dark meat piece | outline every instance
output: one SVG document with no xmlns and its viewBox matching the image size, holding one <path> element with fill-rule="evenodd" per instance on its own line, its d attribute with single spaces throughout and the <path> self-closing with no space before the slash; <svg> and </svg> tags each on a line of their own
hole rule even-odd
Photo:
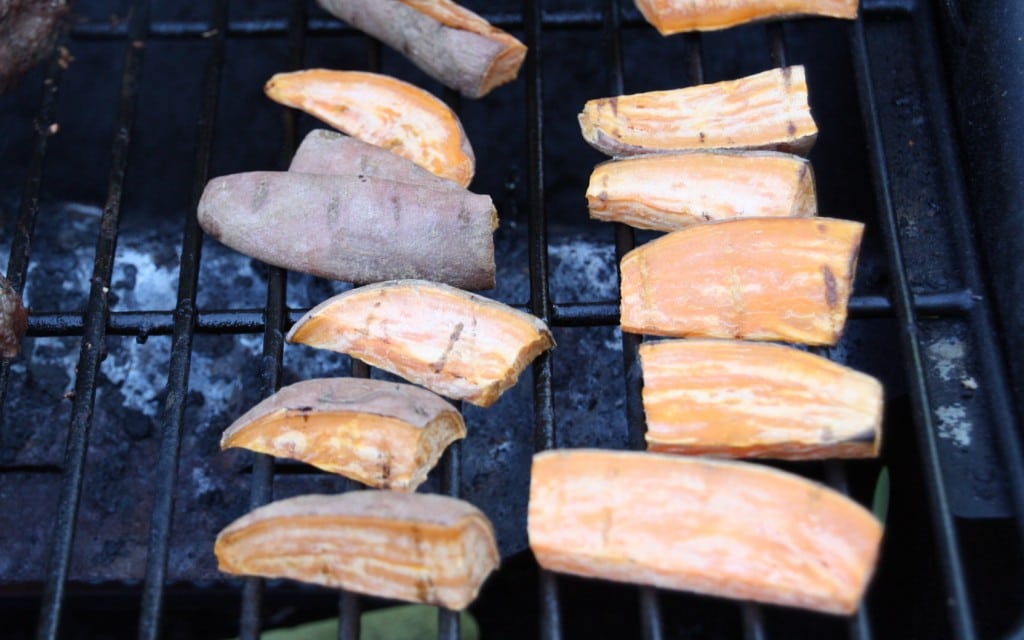
<svg viewBox="0 0 1024 640">
<path fill-rule="evenodd" d="M 59 30 L 58 26 L 60 19 L 68 10 L 66 0 L 0 0 L 0 95 L 11 88 L 20 76 L 50 54 L 55 44 Z"/>
<path fill-rule="evenodd" d="M 27 331 L 28 323 L 28 313 L 23 305 L 21 297 L 14 289 L 6 278 L 0 275 L 0 357 L 7 359 L 16 357 L 19 351 L 21 341 Z"/>
</svg>

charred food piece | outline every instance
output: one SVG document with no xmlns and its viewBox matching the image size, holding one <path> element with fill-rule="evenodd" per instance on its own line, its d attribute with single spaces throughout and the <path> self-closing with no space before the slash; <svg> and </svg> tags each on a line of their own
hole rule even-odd
<svg viewBox="0 0 1024 640">
<path fill-rule="evenodd" d="M 361 287 L 333 297 L 308 312 L 288 333 L 288 341 L 345 353 L 448 397 L 485 407 L 494 403 L 504 391 L 514 385 L 523 369 L 542 352 L 554 346 L 550 331 L 540 319 L 496 301 L 451 287 L 421 280 L 400 280 Z"/>
<path fill-rule="evenodd" d="M 490 198 L 458 188 L 434 188 L 363 175 L 335 176 L 288 172 L 254 172 L 218 177 L 207 184 L 197 210 L 201 228 L 220 242 L 244 254 L 276 266 L 358 284 L 401 278 L 426 278 L 469 289 L 493 288 L 495 281 L 493 232 L 497 225 L 496 212 Z"/>
<path fill-rule="evenodd" d="M 239 447 L 279 457 L 296 459 L 373 487 L 413 492 L 422 483 L 449 444 L 466 436 L 466 428 L 461 415 L 451 404 L 427 390 L 411 385 L 370 379 L 330 378 L 303 381 L 283 388 L 248 411 L 225 431 L 221 440 L 221 448 Z"/>
<path fill-rule="evenodd" d="M 586 196 L 591 218 L 622 223 L 638 228 L 671 231 L 709 221 L 743 217 L 809 217 L 817 214 L 814 178 L 810 163 L 800 156 L 764 151 L 744 152 L 697 152 L 649 155 L 606 162 L 597 166 L 591 176 Z"/>
<path fill-rule="evenodd" d="M 805 16 L 817 16 L 850 19 L 856 19 L 859 0 L 692 0 L 685 2 L 670 0 L 636 0 L 636 5 L 646 19 L 664 36 L 689 31 L 706 31 L 723 29 L 751 22 Z"/>
<path fill-rule="evenodd" d="M 396 154 L 379 147 L 331 130 L 315 129 L 307 134 L 293 156 L 289 171 L 303 173 L 351 176 L 371 179 L 380 178 L 392 181 L 418 185 L 440 190 L 463 190 L 460 186 L 450 180 L 436 176 L 413 162 Z"/>
<path fill-rule="evenodd" d="M 735 338 L 754 340 L 773 340 L 816 345 L 835 345 L 844 329 L 863 229 L 861 222 L 826 218 L 747 218 L 708 223 L 676 231 L 632 250 L 621 260 L 621 324 L 624 332 L 674 337 Z"/>
<path fill-rule="evenodd" d="M 673 151 L 729 149 L 771 149 L 807 155 L 813 145 L 818 131 L 808 104 L 808 90 L 803 66 L 794 66 L 767 71 L 739 79 L 672 90 L 652 92 L 589 100 L 578 117 L 584 139 L 595 148 L 612 156 L 624 156 Z"/>
<path fill-rule="evenodd" d="M 881 440 L 883 389 L 876 379 L 816 355 L 782 345 L 725 340 L 672 340 L 643 343 L 639 348 L 644 382 L 642 397 L 647 423 L 646 438 L 649 450 L 692 455 L 710 455 L 737 458 L 811 459 L 830 458 L 861 458 L 877 456 Z"/>
<path fill-rule="evenodd" d="M 882 527 L 868 511 L 841 494 L 800 477 L 756 464 L 636 452 L 578 450 L 545 452 L 534 456 L 528 512 L 529 543 L 541 567 L 571 574 L 810 609 L 833 614 L 855 613 L 876 565 Z"/>
<path fill-rule="evenodd" d="M 410 61 L 436 80 L 470 98 L 480 98 L 496 87 L 512 81 L 516 78 L 526 54 L 527 48 L 512 35 L 491 25 L 480 16 L 449 0 L 319 0 L 320 5 L 338 18 L 387 44 L 408 57 Z"/>
<path fill-rule="evenodd" d="M 393 152 L 412 161 L 438 176 L 449 179 L 464 187 L 471 182 L 475 169 L 475 158 L 470 143 L 456 114 L 438 98 L 415 86 L 389 76 L 365 72 L 314 69 L 274 75 L 265 85 L 265 94 L 279 103 L 302 110 L 343 132 Z"/>
<path fill-rule="evenodd" d="M 27 331 L 28 325 L 28 313 L 23 304 L 21 296 L 14 289 L 10 283 L 4 276 L 0 275 L 0 358 L 9 359 L 15 358 L 19 352 L 21 343 Z"/>
<path fill-rule="evenodd" d="M 217 537 L 215 548 L 220 570 L 232 574 L 292 579 L 387 598 L 438 605 L 455 610 L 463 609 L 474 600 L 485 578 L 500 564 L 492 524 L 480 510 L 466 502 L 446 496 L 369 490 L 348 492 L 340 495 L 308 495 L 278 501 L 259 508 L 229 525 Z"/>
<path fill-rule="evenodd" d="M 16 81 L 26 72 L 48 56 L 53 51 L 60 29 L 61 18 L 68 12 L 66 0 L 0 0 L 0 95 L 13 87 Z"/>
</svg>

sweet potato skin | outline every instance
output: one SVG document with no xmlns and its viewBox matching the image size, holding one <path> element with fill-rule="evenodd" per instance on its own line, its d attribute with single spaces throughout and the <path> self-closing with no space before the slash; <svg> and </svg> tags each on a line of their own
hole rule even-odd
<svg viewBox="0 0 1024 640">
<path fill-rule="evenodd" d="M 308 495 L 283 500 L 261 507 L 230 524 L 218 535 L 214 549 L 221 571 L 234 574 L 293 579 L 388 598 L 439 605 L 458 610 L 465 608 L 476 596 L 485 578 L 500 564 L 492 525 L 485 515 L 469 503 L 445 496 L 374 491 L 353 491 L 338 495 Z"/>
<path fill-rule="evenodd" d="M 469 289 L 493 288 L 495 280 L 493 233 L 498 220 L 490 197 L 453 189 L 435 189 L 364 176 L 333 176 L 286 172 L 253 172 L 219 177 L 208 182 L 198 208 L 199 223 L 205 231 L 220 242 L 240 252 L 276 266 L 359 284 L 398 278 L 427 278 Z"/>
<path fill-rule="evenodd" d="M 520 374 L 536 356 L 555 345 L 548 327 L 540 319 L 493 300 L 451 287 L 419 280 L 398 280 L 363 287 L 334 296 L 311 310 L 293 326 L 286 340 L 346 353 L 449 398 L 463 400 L 482 407 L 490 406 L 509 388 L 516 383 Z"/>
<path fill-rule="evenodd" d="M 423 482 L 448 445 L 466 435 L 465 423 L 455 407 L 429 391 L 412 385 L 369 379 L 345 378 L 309 379 L 284 387 L 249 410 L 224 431 L 221 448 L 240 447 L 275 456 L 296 459 L 375 487 L 404 491 L 413 491 Z"/>
<path fill-rule="evenodd" d="M 782 345 L 725 340 L 668 340 L 643 343 L 639 348 L 644 380 L 642 396 L 647 425 L 648 450 L 689 455 L 708 455 L 741 458 L 810 459 L 838 457 L 860 458 L 877 456 L 881 441 L 883 390 L 878 380 L 813 354 Z"/>
<path fill-rule="evenodd" d="M 382 148 L 334 131 L 323 129 L 314 129 L 307 134 L 293 156 L 288 171 L 304 173 L 378 178 L 444 190 L 456 190 L 461 188 L 451 180 L 437 176 L 409 160 Z"/>
<path fill-rule="evenodd" d="M 875 567 L 883 527 L 868 511 L 844 496 L 801 477 L 754 464 L 638 452 L 577 450 L 545 452 L 534 456 L 528 516 L 530 545 L 541 567 L 565 573 L 811 609 L 832 614 L 849 614 L 856 611 Z"/>
<path fill-rule="evenodd" d="M 447 0 L 319 0 L 320 5 L 330 13 L 406 55 L 419 68 L 445 85 L 470 98 L 480 98 L 496 87 L 515 79 L 526 55 L 526 47 L 509 34 L 490 25 L 479 16 Z"/>
<path fill-rule="evenodd" d="M 7 359 L 13 359 L 18 355 L 22 341 L 28 329 L 28 313 L 19 294 L 4 276 L 0 274 L 0 358 Z"/>
<path fill-rule="evenodd" d="M 628 253 L 621 261 L 621 322 L 623 331 L 671 337 L 733 338 L 783 341 L 814 345 L 835 345 L 844 328 L 863 228 L 859 222 L 826 218 L 746 218 L 707 223 L 667 234 Z"/>
<path fill-rule="evenodd" d="M 762 151 L 745 152 L 697 152 L 647 155 L 606 162 L 597 166 L 591 176 L 586 196 L 591 218 L 624 223 L 637 228 L 670 231 L 709 221 L 741 217 L 811 217 L 817 214 L 814 178 L 810 163 L 800 156 Z"/>
<path fill-rule="evenodd" d="M 584 139 L 598 150 L 615 157 L 689 150 L 742 149 L 768 149 L 807 155 L 816 139 L 817 129 L 808 104 L 808 89 L 803 66 L 792 66 L 763 72 L 739 79 L 666 91 L 658 91 L 590 100 L 578 117 Z"/>
<path fill-rule="evenodd" d="M 418 164 L 438 176 L 449 179 L 464 187 L 471 183 L 475 170 L 475 158 L 472 148 L 458 117 L 446 104 L 431 94 L 413 85 L 389 76 L 366 72 L 311 69 L 296 72 L 275 74 L 265 85 L 265 94 L 276 102 L 302 110 L 343 132 L 389 150 Z"/>
<path fill-rule="evenodd" d="M 771 19 L 782 19 L 801 16 L 818 16 L 851 19 L 856 19 L 859 0 L 700 0 L 685 2 L 670 0 L 636 0 L 636 5 L 649 23 L 665 36 L 688 31 L 706 31 L 723 29 L 747 23 Z"/>
</svg>

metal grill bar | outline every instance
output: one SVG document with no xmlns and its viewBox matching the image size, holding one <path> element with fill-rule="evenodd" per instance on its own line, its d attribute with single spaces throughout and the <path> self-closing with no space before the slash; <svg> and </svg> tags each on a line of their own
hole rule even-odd
<svg viewBox="0 0 1024 640">
<path fill-rule="evenodd" d="M 862 114 L 864 118 L 871 171 L 880 218 L 879 222 L 889 260 L 894 300 L 904 358 L 908 372 L 908 384 L 926 481 L 927 498 L 933 514 L 933 525 L 939 552 L 939 559 L 946 585 L 948 614 L 956 638 L 972 640 L 976 635 L 956 532 L 942 475 L 928 389 L 924 376 L 924 365 L 920 347 L 917 317 L 912 305 L 912 296 L 894 211 L 887 159 L 868 54 L 863 15 L 852 25 L 851 34 L 854 69 Z"/>
<path fill-rule="evenodd" d="M 182 245 L 177 303 L 167 389 L 166 411 L 161 427 L 161 447 L 155 477 L 155 496 L 149 540 L 147 564 L 138 634 L 141 639 L 156 640 L 160 634 L 167 566 L 181 438 L 184 421 L 196 314 L 195 304 L 201 255 L 202 237 L 196 214 L 198 204 L 208 178 L 225 48 L 224 28 L 227 22 L 227 6 L 225 0 L 215 3 L 215 34 L 211 42 L 211 49 L 204 74 L 201 113 L 198 123 L 198 142 L 192 190 L 185 212 L 185 227 Z"/>
<path fill-rule="evenodd" d="M 91 427 L 98 372 L 103 353 L 109 301 L 108 297 L 115 254 L 122 197 L 144 49 L 142 45 L 148 23 L 149 5 L 148 0 L 142 0 L 134 6 L 130 29 L 131 42 L 128 46 L 122 78 L 106 203 L 100 221 L 89 300 L 85 315 L 73 404 L 64 460 L 64 472 L 54 528 L 50 559 L 37 634 L 39 639 L 53 639 L 57 637 L 69 568 L 76 521 L 81 494 L 89 432 Z"/>
</svg>

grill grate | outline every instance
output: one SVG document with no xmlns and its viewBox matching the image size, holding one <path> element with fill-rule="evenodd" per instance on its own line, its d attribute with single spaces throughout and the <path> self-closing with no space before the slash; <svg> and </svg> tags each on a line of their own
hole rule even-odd
<svg viewBox="0 0 1024 640">
<path fill-rule="evenodd" d="M 287 273 L 270 268 L 264 308 L 227 310 L 198 308 L 202 238 L 194 210 L 210 172 L 229 39 L 287 37 L 288 67 L 304 67 L 306 36 L 350 32 L 336 21 L 309 16 L 305 2 L 292 2 L 289 18 L 230 20 L 227 0 L 214 2 L 210 21 L 153 21 L 147 0 L 139 0 L 126 23 L 88 22 L 74 27 L 71 40 L 124 42 L 125 51 L 106 200 L 99 229 L 86 309 L 34 314 L 29 335 L 82 337 L 62 476 L 37 633 L 40 639 L 60 638 L 63 608 L 67 598 L 72 551 L 104 341 L 107 335 L 172 336 L 166 398 L 160 418 L 152 516 L 137 631 L 140 638 L 158 638 L 165 623 L 174 493 L 186 416 L 194 337 L 198 334 L 263 334 L 259 392 L 266 397 L 281 387 L 285 330 L 304 312 L 286 305 Z M 864 16 L 849 27 L 850 45 L 878 217 L 868 222 L 879 229 L 888 265 L 889 295 L 860 294 L 851 301 L 850 317 L 893 319 L 897 322 L 930 521 L 941 577 L 945 619 L 935 623 L 950 637 L 967 640 L 985 636 L 977 612 L 978 577 L 972 579 L 958 520 L 946 487 L 936 392 L 930 383 L 921 323 L 938 318 L 965 327 L 973 338 L 982 390 L 1006 480 L 1015 529 L 1024 539 L 1024 470 L 1019 428 L 1012 407 L 1001 348 L 996 334 L 971 230 L 971 220 L 941 65 L 933 12 L 927 2 L 864 2 Z M 146 42 L 163 39 L 206 43 L 207 53 L 196 132 L 197 144 L 189 204 L 185 216 L 175 310 L 112 311 L 108 302 Z M 521 13 L 484 14 L 496 25 L 523 32 L 530 51 L 524 71 L 525 81 L 529 311 L 561 330 L 617 325 L 618 302 L 606 300 L 558 301 L 552 295 L 545 165 L 545 36 L 566 31 L 601 31 L 606 42 L 607 84 L 594 81 L 608 95 L 628 93 L 623 30 L 642 26 L 638 14 L 617 0 L 606 0 L 600 8 L 544 10 L 540 0 L 527 1 Z M 886 139 L 887 122 L 878 77 L 886 61 L 871 55 L 871 29 L 890 20 L 910 24 L 917 42 L 925 46 L 918 61 L 938 154 L 937 160 L 963 286 L 926 291 L 913 285 L 904 229 L 894 198 L 894 154 Z M 63 74 L 56 57 L 47 68 L 33 146 L 8 265 L 8 277 L 17 290 L 24 288 L 43 183 L 43 168 Z M 557 352 L 540 356 L 532 368 L 533 447 L 536 451 L 560 446 L 553 373 Z M 630 447 L 642 448 L 644 427 L 637 336 L 622 334 L 624 402 Z M 538 571 L 539 633 L 544 638 L 574 637 L 565 613 L 570 595 L 553 573 Z M 634 600 L 642 637 L 653 640 L 671 636 L 673 609 L 664 605 L 667 595 L 650 588 L 624 589 Z M 729 610 L 733 629 L 748 640 L 777 637 L 778 611 L 743 603 Z M 258 639 L 264 620 L 264 580 L 246 579 L 240 591 L 240 637 Z M 870 600 L 847 624 L 853 638 L 893 637 L 876 621 L 880 607 L 890 615 L 895 607 Z M 272 458 L 257 455 L 251 472 L 250 507 L 270 501 L 275 470 Z M 704 82 L 706 46 L 702 35 L 686 35 L 686 71 L 674 86 Z M 357 639 L 363 599 L 343 592 L 338 597 L 339 638 Z M 440 462 L 441 492 L 460 496 L 463 447 L 452 446 Z M 791 58 L 784 24 L 764 25 L 770 46 L 764 63 L 784 67 Z M 822 465 L 820 474 L 832 487 L 850 493 L 847 464 L 831 461 Z M 280 165 L 288 166 L 300 126 L 294 113 L 286 113 Z M 637 244 L 637 233 L 618 224 L 614 233 L 615 261 Z M 441 609 L 439 638 L 460 638 L 459 616 Z M 0 408 L 7 402 L 11 363 L 0 363 Z M 380 43 L 367 41 L 368 69 L 383 68 Z M 351 375 L 368 376 L 371 371 L 356 361 Z M 459 98 L 448 91 L 444 98 L 458 110 Z"/>
</svg>

